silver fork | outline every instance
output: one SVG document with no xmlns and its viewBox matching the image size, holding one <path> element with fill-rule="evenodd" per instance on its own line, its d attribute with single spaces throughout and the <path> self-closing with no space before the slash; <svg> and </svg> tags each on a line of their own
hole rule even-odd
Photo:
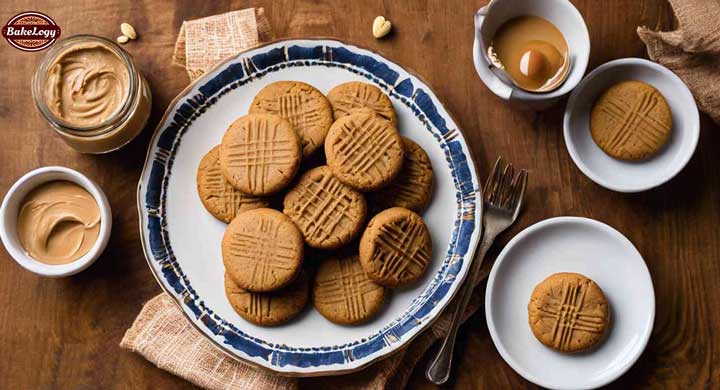
<svg viewBox="0 0 720 390">
<path fill-rule="evenodd" d="M 497 235 L 508 228 L 516 219 L 519 213 L 527 184 L 528 174 L 523 168 L 515 177 L 513 165 L 509 164 L 502 169 L 502 158 L 498 157 L 484 188 L 485 192 L 483 220 L 484 231 L 479 250 L 471 264 L 469 273 L 458 297 L 458 303 L 453 314 L 449 331 L 445 337 L 441 347 L 436 356 L 427 367 L 426 376 L 429 381 L 438 385 L 445 383 L 449 379 L 456 336 L 463 315 L 472 295 L 475 286 L 480 281 L 482 264 L 484 257 Z"/>
</svg>

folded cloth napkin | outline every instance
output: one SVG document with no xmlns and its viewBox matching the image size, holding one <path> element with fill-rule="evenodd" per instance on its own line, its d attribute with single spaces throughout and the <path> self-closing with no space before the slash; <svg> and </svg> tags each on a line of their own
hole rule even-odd
<svg viewBox="0 0 720 390">
<path fill-rule="evenodd" d="M 668 0 L 678 20 L 679 28 L 673 31 L 661 32 L 653 31 L 645 27 L 638 27 L 637 32 L 641 40 L 646 44 L 649 56 L 653 60 L 667 67 L 679 76 L 689 88 L 697 101 L 700 109 L 711 117 L 716 123 L 720 124 L 720 65 L 720 0 Z"/>
<path fill-rule="evenodd" d="M 430 328 L 389 359 L 384 359 L 356 373 L 339 376 L 298 379 L 280 376 L 274 373 L 231 358 L 218 349 L 189 322 L 170 296 L 162 293 L 146 303 L 130 328 L 125 334 L 119 346 L 138 353 L 159 367 L 207 389 L 229 389 L 238 388 L 256 390 L 287 389 L 297 388 L 301 379 L 303 384 L 313 388 L 390 389 L 404 388 L 415 366 L 432 344 L 447 333 L 454 307 L 450 306 Z M 273 35 L 262 8 L 253 8 L 184 22 L 175 46 L 174 63 L 185 66 L 192 81 L 200 76 L 216 63 L 229 56 L 268 40 Z M 465 314 L 465 320 L 480 307 L 481 294 L 476 293 Z"/>
</svg>

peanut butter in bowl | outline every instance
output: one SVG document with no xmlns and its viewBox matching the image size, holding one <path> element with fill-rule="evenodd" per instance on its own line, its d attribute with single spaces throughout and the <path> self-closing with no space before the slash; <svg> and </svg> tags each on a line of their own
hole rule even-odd
<svg viewBox="0 0 720 390">
<path fill-rule="evenodd" d="M 46 54 L 33 79 L 33 93 L 37 107 L 55 130 L 70 146 L 82 153 L 103 153 L 118 149 L 129 142 L 141 132 L 149 116 L 151 105 L 151 94 L 146 81 L 138 71 L 131 56 L 112 41 L 91 35 L 77 35 L 62 41 Z"/>
</svg>

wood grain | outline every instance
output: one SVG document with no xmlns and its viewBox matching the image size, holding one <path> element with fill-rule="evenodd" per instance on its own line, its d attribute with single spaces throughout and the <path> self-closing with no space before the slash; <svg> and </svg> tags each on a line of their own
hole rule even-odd
<svg viewBox="0 0 720 390">
<path fill-rule="evenodd" d="M 48 13 L 62 27 L 64 36 L 87 32 L 115 39 L 122 21 L 133 23 L 141 39 L 126 45 L 151 85 L 154 100 L 151 123 L 139 138 L 120 151 L 96 157 L 77 154 L 55 136 L 35 109 L 29 88 L 31 76 L 42 54 L 21 52 L 0 41 L 0 68 L 4 77 L 0 97 L 0 191 L 3 195 L 19 176 L 39 166 L 64 165 L 85 173 L 105 189 L 113 209 L 113 234 L 105 255 L 83 274 L 60 280 L 43 279 L 21 269 L 0 249 L 0 389 L 193 388 L 190 384 L 156 368 L 138 355 L 119 349 L 118 342 L 144 302 L 160 291 L 146 265 L 139 242 L 135 190 L 152 130 L 169 102 L 189 81 L 183 70 L 169 65 L 174 41 L 182 21 L 255 5 L 264 6 L 277 37 L 330 36 L 348 40 L 377 51 L 421 74 L 431 85 L 465 131 L 484 176 L 498 154 L 531 171 L 527 210 L 509 233 L 504 234 L 489 255 L 493 259 L 511 236 L 536 221 L 559 215 L 587 216 L 606 222 L 626 234 L 647 260 L 655 286 L 657 303 L 656 325 L 645 355 L 612 388 L 720 388 L 720 334 L 714 331 L 720 326 L 720 201 L 720 177 L 717 172 L 720 129 L 703 116 L 699 148 L 688 166 L 670 183 L 645 193 L 630 195 L 610 192 L 589 181 L 572 163 L 563 143 L 561 123 L 563 104 L 541 113 L 517 111 L 503 103 L 482 85 L 471 62 L 472 14 L 487 1 L 450 0 L 358 1 L 286 0 L 281 1 L 177 2 L 146 0 L 129 2 L 76 0 L 66 2 L 5 0 L 0 17 L 3 23 L 14 14 L 30 9 Z M 634 32 L 638 25 L 669 29 L 674 20 L 667 4 L 660 0 L 573 0 L 588 23 L 592 43 L 591 68 L 613 59 L 627 56 L 646 57 L 646 51 Z M 481 311 L 463 327 L 453 382 L 446 387 L 465 388 L 534 388 L 510 369 L 494 349 Z M 373 18 L 382 14 L 393 22 L 394 32 L 388 39 L 375 40 L 370 33 Z M 424 361 L 412 376 L 411 388 L 429 388 L 423 377 Z"/>
</svg>

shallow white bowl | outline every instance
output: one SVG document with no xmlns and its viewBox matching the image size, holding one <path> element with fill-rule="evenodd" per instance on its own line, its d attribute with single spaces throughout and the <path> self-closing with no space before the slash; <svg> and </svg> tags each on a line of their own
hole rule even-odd
<svg viewBox="0 0 720 390">
<path fill-rule="evenodd" d="M 486 315 L 489 331 L 499 353 L 514 370 L 526 379 L 543 387 L 559 389 L 583 389 L 600 387 L 616 379 L 631 367 L 644 350 L 652 331 L 655 312 L 655 299 L 652 281 L 645 262 L 631 242 L 612 227 L 591 219 L 575 217 L 559 217 L 542 221 L 527 228 L 511 240 L 498 257 L 489 276 L 486 295 Z M 534 287 L 548 276 L 558 272 L 576 272 L 591 278 L 600 286 L 610 303 L 611 325 L 606 339 L 592 351 L 572 355 L 556 352 L 540 343 L 534 336 L 528 323 L 527 306 Z"/>
<path fill-rule="evenodd" d="M 689 90 L 679 77 L 663 66 L 644 59 L 634 58 L 626 58 L 612 61 L 602 65 L 591 72 L 576 88 L 571 95 L 566 108 L 563 125 L 566 146 L 574 162 L 585 175 L 598 184 L 609 189 L 621 192 L 639 192 L 656 187 L 668 181 L 683 169 L 694 153 L 699 137 L 699 115 L 696 104 Z M 673 118 L 672 133 L 667 145 L 657 154 L 649 159 L 638 162 L 630 162 L 616 159 L 608 155 L 597 146 L 592 138 L 589 128 L 589 121 L 592 105 L 602 92 L 617 83 L 626 80 L 639 80 L 652 85 L 662 93 L 669 104 Z"/>
<path fill-rule="evenodd" d="M 39 275 L 50 277 L 62 277 L 76 274 L 89 266 L 101 255 L 109 240 L 112 224 L 112 216 L 109 203 L 105 195 L 98 185 L 82 174 L 74 170 L 58 166 L 50 166 L 36 169 L 22 176 L 10 189 L 4 199 L 0 208 L 0 237 L 7 251 L 17 263 L 26 269 Z M 28 255 L 18 239 L 16 227 L 18 213 L 22 201 L 28 193 L 43 183 L 56 180 L 66 180 L 78 184 L 90 193 L 98 204 L 101 214 L 101 225 L 98 239 L 88 253 L 82 257 L 70 263 L 58 265 L 45 264 Z"/>
</svg>

